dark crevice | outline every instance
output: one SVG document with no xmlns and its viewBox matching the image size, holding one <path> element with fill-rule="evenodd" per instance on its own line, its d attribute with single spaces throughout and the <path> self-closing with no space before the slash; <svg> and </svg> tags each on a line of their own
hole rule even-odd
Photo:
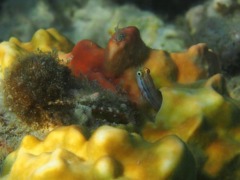
<svg viewBox="0 0 240 180">
<path fill-rule="evenodd" d="M 204 1 L 200 0 L 187 0 L 183 1 L 179 0 L 170 0 L 166 1 L 154 0 L 117 0 L 113 1 L 120 5 L 127 4 L 133 4 L 140 8 L 141 9 L 151 11 L 155 13 L 156 14 L 162 15 L 166 15 L 166 18 L 170 20 L 172 20 L 176 18 L 179 14 L 182 14 L 187 11 L 190 7 L 196 5 L 196 4 Z"/>
</svg>

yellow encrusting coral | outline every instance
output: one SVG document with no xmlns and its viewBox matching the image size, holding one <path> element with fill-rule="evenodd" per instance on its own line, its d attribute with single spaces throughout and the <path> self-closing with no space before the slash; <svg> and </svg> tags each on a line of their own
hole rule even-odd
<svg viewBox="0 0 240 180">
<path fill-rule="evenodd" d="M 202 172 L 208 176 L 214 178 L 218 177 L 221 173 L 225 175 L 228 167 L 227 164 L 232 161 L 237 161 L 236 158 L 240 155 L 239 142 L 240 132 L 239 134 L 240 123 L 238 119 L 240 113 L 240 109 L 237 102 L 229 97 L 225 85 L 223 77 L 218 73 L 204 82 L 200 83 L 199 87 L 184 86 L 165 87 L 160 89 L 164 100 L 161 108 L 155 118 L 154 122 L 148 121 L 142 131 L 144 138 L 149 141 L 154 142 L 160 138 L 173 134 L 177 135 L 186 143 L 194 147 L 196 159 L 199 159 L 199 153 L 202 157 L 202 159 L 198 161 L 202 163 L 198 166 L 203 166 Z"/>
<path fill-rule="evenodd" d="M 2 177 L 8 179 L 53 179 L 114 179 L 118 178 L 127 179 L 181 179 L 193 179 L 195 176 L 195 163 L 192 155 L 183 141 L 181 141 L 178 137 L 173 135 L 165 137 L 153 143 L 147 142 L 135 133 L 131 134 L 124 130 L 108 126 L 102 126 L 96 130 L 92 136 L 88 139 L 86 137 L 78 126 L 68 126 L 64 127 L 60 127 L 54 130 L 42 141 L 34 137 L 29 135 L 24 138 L 19 148 L 8 156 L 5 161 L 3 167 L 3 172 Z"/>
<path fill-rule="evenodd" d="M 219 73 L 210 78 L 206 81 L 199 84 L 199 87 L 183 86 L 165 87 L 160 89 L 163 95 L 163 99 L 166 99 L 163 102 L 162 107 L 157 114 L 154 122 L 148 122 L 144 130 L 144 134 L 147 139 L 152 141 L 158 139 L 162 136 L 157 135 L 158 133 L 162 132 L 166 132 L 166 130 L 172 130 L 180 136 L 180 137 L 186 141 L 190 138 L 192 134 L 188 134 L 189 136 L 186 135 L 187 132 L 181 131 L 183 129 L 178 127 L 183 125 L 186 127 L 187 124 L 195 127 L 196 123 L 198 125 L 202 124 L 198 121 L 204 121 L 207 126 L 211 126 L 215 128 L 215 130 L 219 130 L 223 128 L 230 127 L 234 124 L 238 113 L 240 113 L 240 109 L 234 101 L 228 97 L 226 89 L 225 89 L 223 77 Z M 157 129 L 156 137 L 154 138 L 155 134 L 153 129 Z M 186 122 L 191 121 L 191 124 Z M 182 133 L 177 133 L 178 131 Z"/>
<path fill-rule="evenodd" d="M 16 60 L 18 56 L 24 55 L 28 52 L 26 50 L 13 43 L 7 42 L 3 42 L 1 43 L 0 44 L 0 60 L 1 76 L 4 76 L 4 73 L 7 68 L 11 67 L 11 66 L 15 60 Z"/>
<path fill-rule="evenodd" d="M 71 42 L 65 37 L 59 33 L 56 29 L 52 28 L 46 30 L 42 29 L 38 30 L 33 36 L 31 41 L 29 42 L 22 42 L 16 38 L 14 37 L 13 37 L 9 39 L 11 40 L 0 43 L 0 59 L 1 75 L 2 73 L 2 76 L 6 69 L 11 67 L 11 66 L 17 58 L 21 56 L 26 54 L 27 52 L 31 52 L 39 50 L 45 52 L 50 52 L 54 50 L 58 51 L 59 56 L 60 55 L 67 52 L 71 51 L 73 47 L 73 43 Z"/>
<path fill-rule="evenodd" d="M 73 43 L 61 34 L 55 29 L 54 28 L 51 28 L 47 29 L 40 29 L 37 31 L 35 33 L 32 38 L 30 42 L 22 42 L 18 39 L 14 37 L 9 38 L 9 42 L 17 45 L 24 49 L 28 50 L 29 51 L 34 51 L 38 49 L 45 52 L 47 51 L 58 50 L 66 53 L 67 52 L 71 51 L 73 47 Z"/>
<path fill-rule="evenodd" d="M 177 83 L 184 84 L 192 83 L 198 80 L 207 78 L 215 74 L 220 72 L 220 65 L 217 56 L 208 48 L 206 44 L 200 43 L 190 47 L 189 49 L 184 52 L 169 53 L 165 51 L 159 50 L 152 50 L 148 58 L 143 65 L 143 67 L 147 67 L 151 70 L 151 74 L 156 86 L 159 88 L 164 86 L 168 86 L 173 83 Z"/>
<path fill-rule="evenodd" d="M 209 49 L 206 44 L 200 43 L 190 47 L 189 49 L 183 52 L 170 53 L 162 50 L 157 50 L 151 49 L 149 55 L 141 65 L 143 67 L 150 69 L 152 78 L 156 87 L 158 88 L 165 87 L 173 87 L 177 84 L 188 84 L 195 83 L 196 81 L 205 79 L 210 77 L 215 74 L 220 72 L 220 65 L 216 54 Z M 140 93 L 138 89 L 136 84 L 136 67 L 125 70 L 122 76 L 122 87 L 128 91 L 133 100 L 137 101 L 139 104 L 139 99 Z"/>
</svg>

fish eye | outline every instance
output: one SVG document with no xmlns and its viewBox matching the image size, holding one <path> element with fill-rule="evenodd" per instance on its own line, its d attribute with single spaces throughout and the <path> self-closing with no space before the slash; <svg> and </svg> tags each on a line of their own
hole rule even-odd
<svg viewBox="0 0 240 180">
<path fill-rule="evenodd" d="M 150 69 L 146 68 L 144 69 L 145 73 L 150 74 Z"/>
<path fill-rule="evenodd" d="M 119 42 L 124 40 L 126 36 L 125 34 L 121 32 L 117 32 L 115 38 L 116 41 Z M 119 31 L 119 30 L 118 29 L 118 31 Z"/>
<path fill-rule="evenodd" d="M 138 76 L 142 76 L 142 72 L 141 71 L 137 71 L 137 74 Z"/>
</svg>

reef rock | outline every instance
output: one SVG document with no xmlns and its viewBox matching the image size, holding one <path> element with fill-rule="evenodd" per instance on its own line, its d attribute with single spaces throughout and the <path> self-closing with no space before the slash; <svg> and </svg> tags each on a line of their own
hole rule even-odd
<svg viewBox="0 0 240 180">
<path fill-rule="evenodd" d="M 200 5 L 198 5 L 190 9 L 186 14 L 186 20 L 189 26 L 190 33 L 193 40 L 192 43 L 201 42 L 205 42 L 212 49 L 217 53 L 219 57 L 222 70 L 229 75 L 234 75 L 239 74 L 239 55 L 240 49 L 238 45 L 240 41 L 239 10 L 240 10 L 239 1 L 233 0 L 212 0 Z"/>
</svg>

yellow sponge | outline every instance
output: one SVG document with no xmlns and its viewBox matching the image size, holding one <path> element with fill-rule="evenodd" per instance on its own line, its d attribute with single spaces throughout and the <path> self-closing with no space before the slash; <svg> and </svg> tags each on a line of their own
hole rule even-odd
<svg viewBox="0 0 240 180">
<path fill-rule="evenodd" d="M 73 43 L 71 42 L 65 37 L 59 33 L 56 29 L 52 28 L 46 30 L 42 29 L 38 30 L 33 36 L 31 41 L 29 42 L 22 42 L 16 38 L 12 37 L 9 41 L 5 41 L 1 43 L 0 44 L 0 75 L 1 75 L 5 74 L 3 73 L 6 69 L 11 67 L 18 57 L 23 55 L 28 52 L 32 52 L 38 50 L 45 52 L 56 50 L 56 52 L 57 50 L 59 55 L 66 53 L 72 50 L 73 46 Z"/>
<path fill-rule="evenodd" d="M 82 131 L 78 126 L 68 126 L 58 128 L 48 134 L 45 140 L 41 141 L 32 136 L 26 136 L 22 141 L 20 147 L 9 155 L 4 162 L 2 178 L 9 179 L 29 179 L 33 180 L 38 179 L 72 179 L 114 179 L 118 178 L 123 179 L 191 179 L 195 177 L 195 163 L 192 155 L 184 143 L 178 137 L 173 135 L 165 137 L 153 143 L 146 142 L 138 135 L 133 133 L 131 134 L 124 130 L 108 126 L 102 126 L 98 128 L 88 140 L 87 140 Z"/>
</svg>

